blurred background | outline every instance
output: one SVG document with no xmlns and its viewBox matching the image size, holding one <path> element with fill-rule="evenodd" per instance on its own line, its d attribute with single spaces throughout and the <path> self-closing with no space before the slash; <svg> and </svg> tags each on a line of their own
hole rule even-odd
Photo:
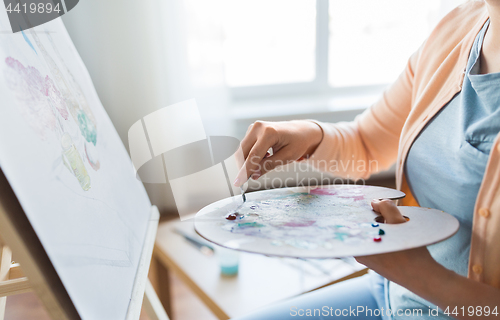
<svg viewBox="0 0 500 320">
<path fill-rule="evenodd" d="M 122 0 L 85 0 L 62 18 L 73 41 L 88 69 L 101 100 L 124 143 L 128 147 L 127 135 L 129 127 L 143 117 L 170 104 L 193 98 L 197 100 L 207 135 L 232 136 L 241 140 L 249 124 L 257 120 L 315 119 L 332 122 L 351 120 L 374 102 L 388 84 L 392 82 L 404 68 L 408 58 L 421 44 L 443 16 L 463 0 L 227 0 L 146 0 L 142 1 Z M 175 214 L 175 202 L 168 184 L 145 184 L 152 202 L 165 214 Z M 393 171 L 389 170 L 375 178 L 393 180 Z"/>
<path fill-rule="evenodd" d="M 202 118 L 206 134 L 210 136 L 230 136 L 242 139 L 248 126 L 256 120 L 316 119 L 327 122 L 350 121 L 377 100 L 386 86 L 396 79 L 405 66 L 409 57 L 422 43 L 442 17 L 465 0 L 150 0 L 82 0 L 75 8 L 62 17 L 68 31 L 90 74 L 100 98 L 124 144 L 128 148 L 128 129 L 143 117 L 171 104 L 195 98 Z M 150 278 L 171 319 L 226 319 L 228 315 L 215 312 L 218 300 L 221 310 L 235 310 L 243 306 L 247 312 L 253 308 L 367 272 L 352 260 L 300 261 L 296 259 L 273 258 L 241 253 L 237 277 L 223 277 L 220 252 L 213 257 L 206 256 L 187 236 L 197 240 L 192 224 L 171 221 L 160 224 Z M 9 297 L 6 319 L 50 319 L 33 293 Z M 153 204 L 157 205 L 165 217 L 178 217 L 170 184 L 144 184 Z M 296 173 L 292 171 L 272 174 L 282 178 L 307 179 L 330 183 L 332 178 L 310 170 Z M 369 184 L 394 186 L 394 170 L 390 169 L 370 179 Z"/>
</svg>

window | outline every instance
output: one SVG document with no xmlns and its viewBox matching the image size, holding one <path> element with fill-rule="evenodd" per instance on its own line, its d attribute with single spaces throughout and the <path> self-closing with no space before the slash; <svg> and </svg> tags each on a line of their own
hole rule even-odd
<svg viewBox="0 0 500 320">
<path fill-rule="evenodd" d="M 167 7 L 168 12 L 176 12 L 167 22 L 168 30 L 177 30 L 171 36 L 179 41 L 169 47 L 180 54 L 185 53 L 193 85 L 203 87 L 224 87 L 230 90 L 232 96 L 238 100 L 247 98 L 280 97 L 292 94 L 313 95 L 320 94 L 337 96 L 364 93 L 378 94 L 385 86 L 393 81 L 404 68 L 410 55 L 418 48 L 441 18 L 464 0 L 262 0 L 184 0 L 171 2 L 180 5 Z M 179 49 L 184 45 L 186 51 Z"/>
<path fill-rule="evenodd" d="M 395 80 L 406 64 L 409 57 L 417 49 L 430 33 L 435 25 L 441 17 L 440 13 L 448 11 L 443 5 L 446 1 L 456 6 L 462 1 L 447 1 L 425 0 L 414 1 L 396 0 L 355 0 L 341 1 L 330 1 L 329 50 L 329 64 L 328 68 L 329 82 L 333 87 L 343 87 L 378 84 L 386 84 Z"/>
<path fill-rule="evenodd" d="M 237 0 L 228 2 L 228 15 L 223 27 L 225 35 L 224 48 L 225 75 L 227 85 L 231 87 L 249 86 L 296 82 L 309 82 L 315 79 L 315 52 L 316 10 L 314 2 L 305 0 L 259 0 L 245 1 Z"/>
<path fill-rule="evenodd" d="M 222 15 L 224 76 L 226 84 L 236 98 L 280 95 L 292 93 L 325 93 L 367 90 L 382 87 L 395 80 L 406 64 L 409 57 L 422 43 L 436 24 L 450 10 L 464 0 L 297 0 L 227 0 Z"/>
</svg>

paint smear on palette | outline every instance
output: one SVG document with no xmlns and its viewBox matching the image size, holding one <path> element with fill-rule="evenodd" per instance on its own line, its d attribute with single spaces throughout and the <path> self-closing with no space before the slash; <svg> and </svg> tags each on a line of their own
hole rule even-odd
<svg viewBox="0 0 500 320">
<path fill-rule="evenodd" d="M 378 236 L 378 228 L 373 228 L 370 221 L 361 221 L 358 214 L 370 209 L 370 204 L 362 192 L 362 188 L 351 187 L 334 189 L 318 188 L 313 190 L 309 193 L 294 193 L 269 199 L 257 201 L 247 201 L 238 211 L 238 218 L 234 220 L 228 220 L 224 218 L 223 229 L 233 233 L 264 238 L 273 240 L 272 244 L 279 246 L 287 245 L 298 248 L 311 250 L 320 247 L 331 249 L 337 242 L 356 244 L 373 241 L 374 236 Z"/>
</svg>

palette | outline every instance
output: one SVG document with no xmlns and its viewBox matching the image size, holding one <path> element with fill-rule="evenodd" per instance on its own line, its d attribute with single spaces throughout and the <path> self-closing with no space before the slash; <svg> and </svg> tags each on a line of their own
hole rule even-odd
<svg viewBox="0 0 500 320">
<path fill-rule="evenodd" d="M 221 246 L 243 251 L 274 256 L 305 258 L 333 258 L 370 255 L 404 250 L 432 244 L 449 238 L 459 229 L 458 219 L 440 210 L 417 207 L 398 207 L 404 216 L 409 219 L 406 223 L 390 225 L 376 222 L 377 214 L 371 209 L 370 200 L 379 198 L 396 199 L 404 198 L 405 194 L 397 190 L 380 187 L 355 185 L 331 185 L 319 187 L 297 187 L 259 191 L 247 194 L 247 201 L 238 209 L 237 219 L 229 220 L 225 217 L 242 203 L 241 195 L 218 201 L 200 210 L 195 217 L 195 229 L 202 237 Z"/>
</svg>

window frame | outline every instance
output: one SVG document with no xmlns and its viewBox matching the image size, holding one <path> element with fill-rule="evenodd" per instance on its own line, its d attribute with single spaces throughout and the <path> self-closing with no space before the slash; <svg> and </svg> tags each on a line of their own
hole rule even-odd
<svg viewBox="0 0 500 320">
<path fill-rule="evenodd" d="M 329 0 L 316 0 L 316 39 L 315 62 L 315 77 L 312 81 L 306 82 L 297 82 L 250 86 L 227 87 L 234 100 L 242 100 L 280 97 L 290 95 L 313 95 L 322 94 L 340 96 L 358 94 L 369 94 L 375 92 L 381 92 L 388 84 L 379 84 L 360 86 L 335 87 L 330 85 L 328 77 L 329 69 L 329 65 L 328 61 L 329 55 Z"/>
</svg>

